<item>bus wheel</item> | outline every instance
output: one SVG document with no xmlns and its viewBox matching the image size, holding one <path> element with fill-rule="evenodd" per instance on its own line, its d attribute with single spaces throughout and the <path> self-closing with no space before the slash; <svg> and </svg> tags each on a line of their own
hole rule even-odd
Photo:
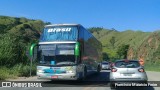
<svg viewBox="0 0 160 90">
<path fill-rule="evenodd" d="M 101 68 L 99 64 L 97 68 L 97 73 L 99 74 L 101 70 Z"/>
<path fill-rule="evenodd" d="M 87 76 L 87 68 L 85 66 L 83 73 L 83 80 L 85 80 Z"/>
<path fill-rule="evenodd" d="M 110 86 L 111 90 L 116 90 L 116 87 L 112 84 L 110 84 Z"/>
</svg>

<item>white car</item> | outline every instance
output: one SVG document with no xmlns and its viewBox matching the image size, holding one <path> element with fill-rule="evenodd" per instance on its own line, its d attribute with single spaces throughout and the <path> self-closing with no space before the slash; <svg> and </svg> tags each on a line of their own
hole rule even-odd
<svg viewBox="0 0 160 90">
<path fill-rule="evenodd" d="M 138 60 L 119 60 L 115 62 L 113 67 L 111 68 L 110 77 L 110 84 L 111 88 L 115 88 L 115 83 L 119 83 L 123 82 L 121 83 L 128 82 L 134 82 L 138 83 L 140 82 L 147 83 L 148 78 L 146 73 L 143 67 L 140 65 Z"/>
<path fill-rule="evenodd" d="M 102 69 L 103 70 L 110 69 L 110 63 L 108 62 L 103 62 L 101 63 Z"/>
</svg>

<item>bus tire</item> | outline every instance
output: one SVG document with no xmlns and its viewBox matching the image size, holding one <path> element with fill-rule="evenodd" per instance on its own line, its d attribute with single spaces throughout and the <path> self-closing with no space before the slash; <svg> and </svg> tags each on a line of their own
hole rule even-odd
<svg viewBox="0 0 160 90">
<path fill-rule="evenodd" d="M 97 70 L 97 74 L 99 74 L 101 70 L 100 64 L 99 66 L 98 64 Z"/>
<path fill-rule="evenodd" d="M 111 90 L 116 90 L 116 88 L 114 84 L 112 83 L 110 83 L 110 86 Z"/>
<path fill-rule="evenodd" d="M 85 80 L 87 76 L 87 69 L 85 65 L 83 73 L 83 80 Z"/>
</svg>

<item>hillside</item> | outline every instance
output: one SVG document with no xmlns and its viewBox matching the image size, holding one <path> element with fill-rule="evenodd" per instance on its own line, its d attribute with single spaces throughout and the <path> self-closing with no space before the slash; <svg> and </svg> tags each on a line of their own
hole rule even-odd
<svg viewBox="0 0 160 90">
<path fill-rule="evenodd" d="M 95 30 L 93 33 L 96 38 L 100 41 L 102 42 L 103 48 L 103 52 L 107 53 L 107 56 L 108 54 L 110 60 L 120 59 L 117 53 L 120 46 L 121 47 L 123 45 L 129 45 L 129 48 L 127 50 L 127 58 L 130 59 L 139 59 L 140 57 L 144 58 L 144 60 L 148 63 L 160 63 L 160 56 L 159 58 L 160 52 L 160 32 L 148 32 L 136 31 L 128 30 L 121 32 L 117 31 L 117 30 L 99 29 L 100 30 Z M 90 30 L 92 30 L 91 28 Z"/>
<path fill-rule="evenodd" d="M 129 59 L 139 59 L 137 58 L 142 57 L 148 62 L 150 62 L 155 63 L 160 61 L 159 59 L 160 41 L 160 32 L 156 32 L 150 33 L 152 32 L 146 32 L 138 31 L 128 30 L 121 32 L 117 30 L 113 29 L 112 30 L 106 29 L 99 27 L 95 28 L 93 27 L 89 29 L 98 40 L 102 42 L 103 48 L 103 52 L 107 54 L 108 60 L 112 60 L 124 58 L 125 57 L 125 53 Z M 25 60 L 27 59 L 25 53 L 31 43 L 36 42 L 40 36 L 41 31 L 43 27 L 46 23 L 40 20 L 35 20 L 29 19 L 22 17 L 23 18 L 14 17 L 0 16 L 0 42 L 1 40 L 0 46 L 4 48 L 0 48 L 0 57 L 1 65 L 4 65 L 9 62 L 12 61 L 13 64 L 17 62 L 18 61 Z M 119 55 L 120 48 L 121 48 L 126 45 L 127 46 L 128 46 L 126 53 L 122 52 L 121 51 L 122 55 Z M 4 52 L 4 50 L 6 51 L 7 49 L 11 52 Z M 19 60 L 11 60 L 15 58 Z M 18 53 L 22 52 L 21 53 L 23 54 L 16 54 Z M 11 54 L 16 53 L 13 55 Z M 10 57 L 7 56 L 11 55 L 10 56 Z"/>
<path fill-rule="evenodd" d="M 40 36 L 40 34 L 44 25 L 49 24 L 51 24 L 48 22 L 46 23 L 40 20 L 26 19 L 28 18 L 21 17 L 23 18 L 16 17 L 0 16 L 0 72 L 1 72 L 0 76 L 0 80 L 1 80 L 12 77 L 13 78 L 17 76 L 29 76 L 30 65 L 30 61 L 26 55 L 26 51 L 28 50 L 32 43 L 33 43 L 37 42 Z M 89 28 L 89 29 L 98 40 L 102 43 L 103 47 L 103 56 L 105 60 L 108 60 L 113 61 L 117 59 L 127 58 L 132 59 L 138 59 L 139 57 L 143 57 L 147 65 L 154 68 L 148 69 L 149 70 L 155 70 L 155 66 L 159 66 L 160 62 L 160 31 L 153 32 L 153 33 L 149 32 L 135 31 L 129 30 L 121 32 L 117 30 L 113 29 L 112 30 L 106 29 L 99 27 L 91 27 L 93 28 Z M 36 62 L 32 63 L 34 64 L 32 70 L 34 75 L 36 71 Z"/>
<path fill-rule="evenodd" d="M 119 48 L 125 45 L 128 45 L 129 47 L 127 50 L 127 58 L 132 59 L 138 59 L 139 57 L 143 57 L 147 62 L 156 63 L 160 61 L 159 59 L 160 51 L 160 31 L 154 32 L 153 33 L 149 32 L 136 31 L 128 30 L 121 32 L 117 30 L 113 29 L 112 30 L 101 28 L 100 27 L 96 28 L 93 27 L 89 29 L 97 39 L 102 42 L 103 48 L 103 52 L 104 52 L 108 55 L 108 59 L 113 60 L 123 58 L 124 56 L 118 54 Z M 11 61 L 14 63 L 26 59 L 25 53 L 31 43 L 36 42 L 40 35 L 42 29 L 45 24 L 43 21 L 39 20 L 35 20 L 29 19 L 22 17 L 23 18 L 14 17 L 0 16 L 0 46 L 4 48 L 0 48 L 0 59 L 1 63 L 0 64 L 3 65 Z M 12 60 L 14 56 L 17 59 L 19 60 Z M 4 49 L 5 51 L 7 50 L 11 52 L 4 52 Z M 20 52 L 24 54 L 16 54 Z M 13 55 L 11 54 L 16 53 Z"/>
<path fill-rule="evenodd" d="M 4 16 L 0 16 L 0 72 L 1 72 L 0 76 L 0 80 L 3 79 L 12 77 L 13 78 L 17 76 L 28 76 L 29 74 L 29 60 L 26 55 L 26 51 L 28 50 L 31 43 L 36 42 L 40 35 L 40 33 L 45 23 L 43 21 L 39 20 L 34 20 L 25 18 L 13 17 Z M 34 71 L 37 69 L 33 68 L 33 72 Z"/>
<path fill-rule="evenodd" d="M 40 35 L 40 31 L 44 25 L 44 23 L 42 21 L 38 20 L 33 20 L 24 18 L 10 17 L 4 16 L 0 16 L 0 49 L 0 66 L 6 65 L 11 66 L 18 62 L 21 62 L 22 60 L 26 60 L 26 58 L 25 53 L 28 48 L 26 47 L 28 46 L 33 42 L 34 42 L 38 39 Z"/>
</svg>

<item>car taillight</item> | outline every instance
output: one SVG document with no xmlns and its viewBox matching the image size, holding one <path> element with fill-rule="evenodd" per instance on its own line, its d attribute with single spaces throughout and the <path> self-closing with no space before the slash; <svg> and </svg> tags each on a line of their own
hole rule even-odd
<svg viewBox="0 0 160 90">
<path fill-rule="evenodd" d="M 111 65 L 113 68 L 114 64 L 114 63 L 112 63 Z"/>
<path fill-rule="evenodd" d="M 112 67 L 111 72 L 116 72 L 118 70 L 114 68 L 113 69 Z"/>
<path fill-rule="evenodd" d="M 144 72 L 144 70 L 145 69 L 141 68 L 137 70 L 140 72 Z"/>
</svg>

